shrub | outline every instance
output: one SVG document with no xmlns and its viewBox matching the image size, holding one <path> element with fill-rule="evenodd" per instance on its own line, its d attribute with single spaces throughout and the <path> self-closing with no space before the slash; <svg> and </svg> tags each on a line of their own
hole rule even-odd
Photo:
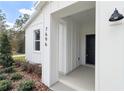
<svg viewBox="0 0 124 93">
<path fill-rule="evenodd" d="M 17 80 L 22 79 L 22 75 L 18 73 L 13 73 L 15 74 L 12 74 L 11 80 Z"/>
<path fill-rule="evenodd" d="M 22 63 L 21 67 L 22 71 L 27 71 L 29 73 L 34 73 L 40 77 L 41 77 L 42 71 L 42 66 L 39 64 L 31 64 L 28 62 L 24 63 Z"/>
<path fill-rule="evenodd" d="M 26 63 L 22 63 L 22 67 L 21 65 L 22 71 L 27 71 L 29 73 L 33 73 L 35 68 L 34 65 L 35 64 L 31 64 L 28 62 L 24 62 Z"/>
<path fill-rule="evenodd" d="M 4 69 L 1 69 L 0 72 L 0 74 L 4 73 Z"/>
<path fill-rule="evenodd" d="M 27 71 L 27 68 L 29 63 L 27 62 L 23 63 L 22 62 L 21 67 L 22 71 Z"/>
<path fill-rule="evenodd" d="M 8 67 L 4 69 L 5 74 L 6 73 L 10 73 L 15 72 L 15 71 L 12 66 L 10 67 Z"/>
<path fill-rule="evenodd" d="M 11 87 L 11 81 L 7 80 L 4 80 L 0 81 L 0 91 L 6 91 L 10 89 Z"/>
<path fill-rule="evenodd" d="M 8 38 L 7 33 L 4 32 L 0 34 L 0 64 L 4 66 L 2 67 L 8 67 L 12 66 L 13 61 L 14 62 L 11 56 L 12 52 L 11 54 L 11 46 Z"/>
<path fill-rule="evenodd" d="M 3 74 L 0 75 L 0 80 L 5 80 L 6 78 L 7 77 Z"/>
<path fill-rule="evenodd" d="M 16 68 L 20 67 L 21 65 L 21 63 L 19 62 L 15 62 L 14 65 Z"/>
<path fill-rule="evenodd" d="M 26 80 L 28 81 L 22 81 L 19 85 L 19 86 L 18 90 L 21 91 L 29 91 L 34 90 L 32 89 L 36 86 L 35 85 L 34 81 L 30 80 Z"/>
<path fill-rule="evenodd" d="M 28 74 L 29 73 L 33 73 L 35 68 L 36 67 L 32 64 L 28 64 L 27 69 Z"/>
<path fill-rule="evenodd" d="M 0 70 L 0 74 L 5 73 L 10 73 L 15 72 L 15 71 L 12 66 L 10 67 L 4 68 Z"/>
</svg>

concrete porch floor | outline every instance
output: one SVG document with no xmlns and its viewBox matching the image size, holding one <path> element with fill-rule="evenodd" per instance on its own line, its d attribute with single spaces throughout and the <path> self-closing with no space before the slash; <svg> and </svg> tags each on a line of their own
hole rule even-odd
<svg viewBox="0 0 124 93">
<path fill-rule="evenodd" d="M 75 91 L 73 90 L 82 91 L 94 91 L 95 89 L 95 68 L 81 65 L 82 66 L 80 66 L 73 71 L 69 73 L 70 74 L 64 76 L 60 76 L 59 82 L 58 82 L 51 87 L 52 90 L 59 91 Z"/>
</svg>

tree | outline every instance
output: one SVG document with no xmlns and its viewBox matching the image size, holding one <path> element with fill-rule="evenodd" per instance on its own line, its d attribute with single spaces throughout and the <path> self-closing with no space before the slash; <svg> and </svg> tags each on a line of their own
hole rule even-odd
<svg viewBox="0 0 124 93">
<path fill-rule="evenodd" d="M 7 26 L 5 23 L 6 23 L 5 19 L 6 19 L 5 13 L 2 12 L 2 10 L 0 10 L 0 32 L 5 31 L 5 30 Z"/>
<path fill-rule="evenodd" d="M 24 15 L 20 15 L 18 19 L 16 19 L 15 24 L 15 28 L 19 31 L 23 31 L 22 26 L 26 23 L 30 16 L 27 14 L 22 14 Z"/>
<path fill-rule="evenodd" d="M 0 37 L 0 64 L 4 66 L 5 67 L 13 66 L 12 65 L 13 61 L 14 62 L 11 55 L 12 55 L 11 51 L 11 47 L 10 43 L 8 39 L 7 33 L 5 32 L 1 32 Z"/>
<path fill-rule="evenodd" d="M 20 18 L 16 19 L 14 26 L 14 30 L 11 34 L 12 39 L 11 42 L 12 48 L 14 51 L 15 49 L 17 53 L 24 53 L 25 51 L 25 32 L 22 28 L 25 23 L 26 23 L 30 16 L 28 14 L 24 14 L 20 16 L 18 17 Z"/>
</svg>

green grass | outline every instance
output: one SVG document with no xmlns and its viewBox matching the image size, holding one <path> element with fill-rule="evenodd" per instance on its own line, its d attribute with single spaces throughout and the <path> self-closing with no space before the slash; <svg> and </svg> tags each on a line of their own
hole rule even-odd
<svg viewBox="0 0 124 93">
<path fill-rule="evenodd" d="M 14 55 L 12 56 L 15 62 L 16 61 L 17 63 L 17 61 L 20 62 L 25 62 L 25 55 L 23 54 L 19 54 L 21 55 Z"/>
</svg>

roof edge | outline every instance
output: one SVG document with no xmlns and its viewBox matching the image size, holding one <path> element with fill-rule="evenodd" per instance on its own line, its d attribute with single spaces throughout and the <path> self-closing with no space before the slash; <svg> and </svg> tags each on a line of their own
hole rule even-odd
<svg viewBox="0 0 124 93">
<path fill-rule="evenodd" d="M 47 2 L 48 1 L 41 1 L 43 2 L 39 1 L 35 6 L 34 9 L 35 7 L 35 11 L 31 16 L 27 22 L 23 25 L 23 29 L 25 29 L 29 26 L 27 25 L 30 25 L 34 18 L 38 15 L 40 10 L 42 9 Z"/>
</svg>

